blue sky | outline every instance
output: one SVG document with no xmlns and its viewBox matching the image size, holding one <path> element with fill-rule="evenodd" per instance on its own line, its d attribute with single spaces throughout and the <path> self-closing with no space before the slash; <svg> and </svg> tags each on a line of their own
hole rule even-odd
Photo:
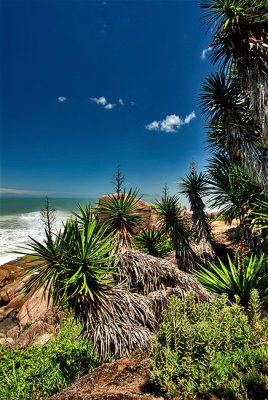
<svg viewBox="0 0 268 400">
<path fill-rule="evenodd" d="M 153 0 L 118 1 L 40 0 L 1 0 L 2 21 L 1 60 L 1 192 L 5 194 L 51 194 L 61 196 L 98 196 L 112 191 L 112 179 L 119 163 L 126 178 L 127 188 L 138 187 L 142 193 L 154 196 L 160 193 L 166 182 L 172 193 L 177 192 L 177 183 L 189 170 L 190 163 L 194 160 L 199 171 L 206 164 L 205 123 L 198 104 L 198 95 L 201 83 L 211 70 L 208 47 L 210 39 L 201 21 L 202 13 L 196 0 L 157 1 Z"/>
</svg>

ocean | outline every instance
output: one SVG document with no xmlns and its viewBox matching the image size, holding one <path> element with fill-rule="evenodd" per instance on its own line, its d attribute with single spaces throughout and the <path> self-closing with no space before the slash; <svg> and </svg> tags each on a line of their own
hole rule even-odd
<svg viewBox="0 0 268 400">
<path fill-rule="evenodd" d="M 16 251 L 23 251 L 19 246 L 24 246 L 31 241 L 30 237 L 42 242 L 44 236 L 44 227 L 41 220 L 41 209 L 44 208 L 45 202 L 45 198 L 33 198 L 25 197 L 21 198 L 15 197 L 0 197 L 0 265 L 17 258 L 20 256 Z M 56 228 L 59 229 L 64 221 L 71 215 L 73 211 L 77 211 L 77 204 L 85 205 L 90 203 L 94 206 L 98 199 L 94 198 L 87 199 L 71 198 L 49 198 L 49 205 L 56 210 Z"/>
</svg>

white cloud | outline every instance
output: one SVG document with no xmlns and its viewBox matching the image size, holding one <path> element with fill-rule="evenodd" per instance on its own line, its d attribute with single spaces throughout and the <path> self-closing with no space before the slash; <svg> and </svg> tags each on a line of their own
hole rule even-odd
<svg viewBox="0 0 268 400">
<path fill-rule="evenodd" d="M 68 99 L 66 97 L 62 96 L 61 96 L 57 98 L 60 103 L 62 103 L 66 101 Z"/>
<path fill-rule="evenodd" d="M 192 120 L 196 118 L 196 115 L 194 111 L 192 112 L 186 116 L 184 120 L 184 124 L 189 124 L 191 121 Z"/>
<path fill-rule="evenodd" d="M 98 98 L 94 97 L 96 98 L 92 98 L 90 99 L 91 101 L 96 103 L 96 104 L 105 106 L 108 102 L 105 97 L 102 96 Z"/>
<path fill-rule="evenodd" d="M 113 108 L 117 105 L 109 103 L 105 105 L 104 108 L 108 110 L 114 109 Z"/>
<path fill-rule="evenodd" d="M 152 131 L 172 132 L 176 132 L 182 126 L 186 124 L 189 124 L 191 120 L 195 118 L 196 116 L 195 112 L 193 111 L 185 117 L 185 119 L 180 118 L 178 115 L 174 114 L 166 116 L 163 120 L 159 120 L 159 121 L 156 120 L 145 126 L 146 129 Z"/>
<path fill-rule="evenodd" d="M 124 106 L 124 102 L 122 98 L 120 98 L 119 97 L 118 102 L 121 106 Z"/>
<path fill-rule="evenodd" d="M 205 60 L 207 56 L 207 53 L 211 51 L 212 49 L 212 47 L 208 47 L 208 48 L 203 49 L 201 52 L 200 58 L 203 60 Z"/>
<path fill-rule="evenodd" d="M 94 97 L 95 98 L 90 98 L 91 102 L 93 102 L 103 107 L 104 109 L 109 110 L 114 109 L 112 108 L 116 107 L 116 104 L 111 103 L 104 97 L 102 96 L 98 98 Z"/>
<path fill-rule="evenodd" d="M 154 121 L 144 127 L 146 127 L 146 129 L 151 130 L 159 130 L 160 128 L 160 124 L 159 122 L 155 120 L 156 121 Z"/>
<path fill-rule="evenodd" d="M 183 121 L 180 117 L 175 114 L 167 116 L 164 120 L 163 119 L 160 123 L 160 130 L 166 132 L 174 132 L 182 126 L 184 122 Z"/>
</svg>

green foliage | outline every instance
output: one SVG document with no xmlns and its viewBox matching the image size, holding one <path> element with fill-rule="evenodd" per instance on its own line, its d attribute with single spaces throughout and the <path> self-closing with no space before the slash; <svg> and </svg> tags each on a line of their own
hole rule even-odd
<svg viewBox="0 0 268 400">
<path fill-rule="evenodd" d="M 211 181 L 211 197 L 210 201 L 211 207 L 220 209 L 222 215 L 227 223 L 231 223 L 234 219 L 238 219 L 243 223 L 252 209 L 255 202 L 263 197 L 263 191 L 254 181 L 250 173 L 246 169 L 234 164 L 230 164 L 230 160 L 222 154 L 216 154 L 211 160 L 208 170 Z"/>
<path fill-rule="evenodd" d="M 135 238 L 135 242 L 138 249 L 153 256 L 158 257 L 163 257 L 169 253 L 173 248 L 171 241 L 164 232 L 159 231 L 153 228 L 149 228 L 139 234 Z"/>
<path fill-rule="evenodd" d="M 186 175 L 186 178 L 182 179 L 179 185 L 180 189 L 180 193 L 186 195 L 189 201 L 191 207 L 192 215 L 192 219 L 194 228 L 197 233 L 196 239 L 199 243 L 202 238 L 209 240 L 210 236 L 210 227 L 205 209 L 205 205 L 203 201 L 203 197 L 208 193 L 208 183 L 207 174 L 200 172 L 202 173 L 197 174 L 194 165 L 193 166 L 190 174 Z"/>
<path fill-rule="evenodd" d="M 252 386 L 267 387 L 267 378 L 263 375 L 267 373 L 268 346 L 252 348 L 248 347 L 255 342 L 254 331 L 248 322 L 247 317 L 240 306 L 236 304 L 230 307 L 226 303 L 226 297 L 213 299 L 211 303 L 194 303 L 194 296 L 190 295 L 181 301 L 172 296 L 167 310 L 163 312 L 163 319 L 152 350 L 152 368 L 150 376 L 151 381 L 168 397 L 182 399 L 193 399 L 198 394 L 207 399 L 208 392 L 218 393 L 222 399 L 230 399 L 239 398 L 250 393 Z"/>
<path fill-rule="evenodd" d="M 83 326 L 73 323 L 72 319 L 68 317 L 62 326 L 58 335 L 46 345 L 30 347 L 23 350 L 18 350 L 5 347 L 0 347 L 0 357 L 1 361 L 0 370 L 0 396 L 1 400 L 26 400 L 30 399 L 41 400 L 45 399 L 72 383 L 77 378 L 87 373 L 97 366 L 94 356 L 91 343 L 79 335 Z"/>
<path fill-rule="evenodd" d="M 185 215 L 179 204 L 177 196 L 170 196 L 166 193 L 164 193 L 160 200 L 155 202 L 155 207 L 158 214 L 159 220 L 159 224 L 160 230 L 167 233 L 171 238 L 174 247 L 176 251 L 176 257 L 178 264 L 181 269 L 190 270 L 193 264 L 196 257 L 191 247 L 189 240 L 189 230 L 185 216 Z"/>
<path fill-rule="evenodd" d="M 69 219 L 65 224 L 62 230 L 56 235 L 52 237 L 46 232 L 46 240 L 42 243 L 32 239 L 32 243 L 28 245 L 28 249 L 38 255 L 37 260 L 42 262 L 28 268 L 27 275 L 31 275 L 31 278 L 25 287 L 27 291 L 34 287 L 36 290 L 44 287 L 48 288 L 49 298 L 53 299 L 54 304 L 67 304 L 69 308 L 74 309 L 79 315 L 79 307 L 83 307 L 81 299 L 87 296 L 92 302 L 96 301 L 99 297 L 107 288 L 111 282 L 104 276 L 114 271 L 109 267 L 112 258 L 109 254 L 113 247 L 111 243 L 111 236 L 107 236 L 105 227 L 100 227 L 95 220 L 90 221 L 81 225 L 77 220 Z"/>
<path fill-rule="evenodd" d="M 215 293 L 220 294 L 226 293 L 232 301 L 235 300 L 235 296 L 238 296 L 243 306 L 248 307 L 251 289 L 257 289 L 261 297 L 263 304 L 267 306 L 268 300 L 268 276 L 266 273 L 267 265 L 267 261 L 262 255 L 259 259 L 255 256 L 251 255 L 250 259 L 243 259 L 242 261 L 238 255 L 233 262 L 228 255 L 228 265 L 226 265 L 218 258 L 218 264 L 209 263 L 208 267 L 200 266 L 200 269 L 194 273 L 199 281 L 209 290 Z"/>
<path fill-rule="evenodd" d="M 133 246 L 133 235 L 137 227 L 143 220 L 142 212 L 143 210 L 139 202 L 140 199 L 137 199 L 138 191 L 130 189 L 126 194 L 125 190 L 123 193 L 112 195 L 108 195 L 107 199 L 101 201 L 95 211 L 97 219 L 107 228 L 108 232 L 114 232 L 117 249 L 132 248 Z"/>
</svg>

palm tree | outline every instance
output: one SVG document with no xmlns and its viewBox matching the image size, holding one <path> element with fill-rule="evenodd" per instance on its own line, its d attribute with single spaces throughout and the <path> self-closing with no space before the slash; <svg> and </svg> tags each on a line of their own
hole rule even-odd
<svg viewBox="0 0 268 400">
<path fill-rule="evenodd" d="M 167 232 L 170 236 L 172 240 L 176 253 L 176 257 L 178 265 L 181 269 L 187 271 L 191 270 L 196 260 L 196 256 L 194 252 L 191 247 L 189 239 L 189 230 L 187 226 L 185 215 L 183 210 L 180 208 L 178 199 L 176 195 L 170 196 L 166 193 L 159 199 L 161 200 L 155 202 L 155 208 L 158 213 L 159 217 L 159 227 L 161 231 Z"/>
<path fill-rule="evenodd" d="M 179 182 L 180 193 L 186 195 L 188 199 L 190 204 L 190 208 L 192 212 L 192 216 L 193 226 L 197 233 L 197 242 L 200 242 L 202 238 L 210 242 L 210 228 L 205 210 L 205 205 L 202 198 L 208 194 L 208 180 L 206 174 L 201 172 L 197 174 L 194 166 L 189 174 L 185 176 L 187 177 L 183 179 Z"/>
<path fill-rule="evenodd" d="M 249 131 L 250 135 L 254 135 L 251 141 L 255 143 L 263 163 L 263 167 L 261 171 L 259 162 L 251 162 L 256 155 L 242 154 L 242 165 L 249 168 L 253 176 L 257 178 L 264 186 L 266 191 L 268 191 L 268 101 L 267 93 L 268 91 L 268 65 L 267 58 L 268 54 L 267 5 L 266 0 L 203 0 L 200 6 L 206 10 L 205 15 L 208 27 L 212 30 L 212 61 L 221 63 L 221 69 L 227 77 L 234 76 L 237 89 L 238 97 L 233 97 L 238 104 L 247 102 L 247 113 L 252 123 L 253 130 Z M 242 135 L 239 141 L 240 150 L 244 151 L 244 146 L 242 145 L 245 140 L 244 136 L 240 130 L 239 136 Z M 213 114 L 213 107 L 211 110 Z"/>
<path fill-rule="evenodd" d="M 208 186 L 208 180 L 206 174 L 202 172 L 198 174 L 196 172 L 195 165 L 193 164 L 190 174 L 186 175 L 186 178 L 182 179 L 179 185 L 180 189 L 180 193 L 186 195 L 189 201 L 192 214 L 193 229 L 196 234 L 196 239 L 194 245 L 195 252 L 198 254 L 203 261 L 211 260 L 214 256 L 214 252 L 212 246 L 210 232 L 211 232 L 211 228 L 209 224 L 207 215 L 205 211 L 205 205 L 203 201 L 203 197 L 208 194 L 209 187 Z"/>
<path fill-rule="evenodd" d="M 241 165 L 257 172 L 262 182 L 266 179 L 264 167 L 266 160 L 262 151 L 260 139 L 258 135 L 258 129 L 248 111 L 249 103 L 248 98 L 244 96 L 238 83 L 236 76 L 232 75 L 227 76 L 223 73 L 212 73 L 205 81 L 202 85 L 202 91 L 200 97 L 201 106 L 203 113 L 208 117 L 208 141 L 211 148 L 219 148 L 228 153 L 230 157 L 230 161 L 241 164 Z"/>
<path fill-rule="evenodd" d="M 124 192 L 119 194 L 108 195 L 106 199 L 101 200 L 95 210 L 96 217 L 100 223 L 104 225 L 107 228 L 108 232 L 113 232 L 114 234 L 116 246 L 115 251 L 121 251 L 127 248 L 133 248 L 134 244 L 133 234 L 138 225 L 142 222 L 143 218 L 142 214 L 143 210 L 137 197 L 139 191 L 130 189 L 128 193 Z"/>
</svg>

